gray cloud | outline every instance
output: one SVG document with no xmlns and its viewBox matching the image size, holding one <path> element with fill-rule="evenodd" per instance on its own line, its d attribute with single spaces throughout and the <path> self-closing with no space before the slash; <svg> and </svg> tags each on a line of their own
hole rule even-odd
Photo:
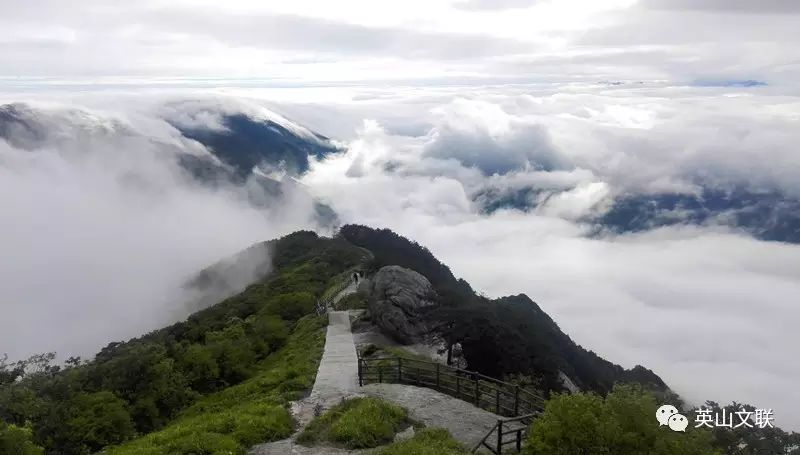
<svg viewBox="0 0 800 455">
<path fill-rule="evenodd" d="M 533 46 L 509 39 L 500 39 L 476 33 L 472 34 L 421 32 L 406 29 L 369 27 L 322 19 L 291 15 L 238 15 L 221 13 L 213 16 L 180 10 L 162 10 L 148 16 L 146 22 L 156 32 L 177 31 L 204 36 L 233 45 L 258 47 L 267 43 L 271 49 L 309 50 L 340 55 L 369 55 L 373 56 L 430 59 L 457 59 L 510 54 L 531 51 Z"/>
<path fill-rule="evenodd" d="M 393 27 L 371 27 L 327 19 L 286 14 L 253 13 L 209 10 L 201 8 L 163 7 L 145 3 L 111 7 L 106 3 L 89 0 L 81 3 L 81 7 L 66 8 L 63 3 L 39 0 L 33 3 L 7 2 L 0 24 L 7 28 L 7 38 L 1 39 L 0 56 L 16 62 L 10 75 L 136 75 L 156 73 L 160 75 L 186 75 L 187 65 L 191 73 L 198 75 L 226 73 L 225 68 L 198 66 L 213 47 L 228 47 L 228 56 L 244 48 L 271 52 L 263 63 L 276 64 L 283 60 L 318 62 L 321 55 L 327 55 L 329 64 L 355 57 L 370 57 L 435 60 L 454 60 L 528 52 L 534 47 L 530 44 L 479 33 L 446 33 L 418 31 Z M 300 56 L 287 51 L 302 51 Z"/>
<path fill-rule="evenodd" d="M 791 16 L 750 16 L 746 15 L 712 16 L 697 13 L 687 14 L 672 10 L 661 11 L 641 10 L 628 15 L 622 23 L 612 27 L 596 29 L 588 32 L 581 37 L 580 43 L 590 45 L 628 46 L 633 43 L 639 46 L 652 45 L 669 45 L 714 43 L 714 49 L 696 48 L 691 54 L 696 56 L 700 53 L 714 59 L 728 59 L 728 53 L 736 50 L 746 52 L 749 64 L 751 60 L 749 45 L 759 49 L 758 44 L 795 43 L 796 37 L 794 30 L 795 19 Z M 782 61 L 776 55 L 768 54 L 770 62 Z M 675 26 L 681 23 L 681 33 L 675 33 Z"/>
<path fill-rule="evenodd" d="M 568 168 L 571 163 L 554 149 L 546 130 L 539 125 L 514 118 L 492 104 L 463 100 L 458 100 L 442 110 L 442 119 L 429 133 L 430 140 L 425 144 L 424 156 L 443 159 L 452 159 L 467 167 L 475 167 L 486 175 L 505 174 L 514 171 L 533 169 L 550 171 Z"/>
<path fill-rule="evenodd" d="M 746 0 L 644 0 L 640 6 L 657 9 L 682 10 L 689 10 L 715 12 L 727 12 L 761 14 L 781 14 L 785 13 L 794 14 L 800 13 L 800 4 L 793 0 L 760 0 L 756 1 Z"/>
<path fill-rule="evenodd" d="M 755 14 L 759 12 L 790 13 L 797 10 L 796 3 L 775 1 L 765 2 L 664 2 L 657 0 L 592 15 L 584 26 L 565 25 L 564 29 L 542 30 L 533 36 L 489 27 L 467 27 L 454 22 L 454 27 L 436 27 L 439 16 L 397 25 L 363 19 L 355 10 L 351 20 L 338 16 L 292 14 L 205 6 L 169 5 L 156 1 L 115 4 L 93 0 L 84 0 L 70 7 L 52 0 L 29 2 L 4 1 L 0 24 L 6 33 L 0 40 L 0 57 L 5 63 L 2 76 L 131 77 L 161 76 L 192 78 L 214 76 L 269 78 L 269 84 L 311 84 L 334 81 L 352 84 L 365 80 L 377 85 L 509 84 L 534 81 L 669 80 L 681 82 L 697 79 L 754 79 L 787 85 L 797 79 L 800 69 L 793 52 L 797 43 L 793 14 Z M 502 15 L 507 8 L 531 6 L 532 1 L 506 0 L 495 2 L 471 0 L 435 10 L 440 15 L 452 7 L 454 21 L 482 14 Z M 382 68 L 377 59 L 392 60 L 393 69 Z"/>
<path fill-rule="evenodd" d="M 532 6 L 540 2 L 540 0 L 465 0 L 455 4 L 456 7 L 467 10 L 483 11 L 484 10 L 502 10 L 518 8 L 524 8 Z"/>
</svg>

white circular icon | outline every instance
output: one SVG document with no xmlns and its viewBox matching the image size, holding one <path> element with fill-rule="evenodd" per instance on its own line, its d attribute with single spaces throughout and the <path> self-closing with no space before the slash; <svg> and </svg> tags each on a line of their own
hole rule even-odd
<svg viewBox="0 0 800 455">
<path fill-rule="evenodd" d="M 680 414 L 673 414 L 668 421 L 669 428 L 674 431 L 685 432 L 688 425 L 688 419 L 684 416 Z"/>
<path fill-rule="evenodd" d="M 669 420 L 672 415 L 678 414 L 678 411 L 676 407 L 671 405 L 663 405 L 659 407 L 656 413 L 656 417 L 658 421 L 661 426 L 668 425 Z"/>
</svg>

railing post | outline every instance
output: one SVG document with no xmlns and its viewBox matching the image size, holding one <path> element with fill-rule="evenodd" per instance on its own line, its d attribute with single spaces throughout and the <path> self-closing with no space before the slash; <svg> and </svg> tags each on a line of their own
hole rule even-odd
<svg viewBox="0 0 800 455">
<path fill-rule="evenodd" d="M 520 388 L 519 385 L 515 385 L 515 390 L 514 407 L 514 411 L 515 417 L 519 415 L 519 392 Z"/>
<path fill-rule="evenodd" d="M 362 359 L 358 359 L 358 369 L 359 387 L 363 386 L 363 376 L 362 363 L 365 361 Z"/>
<path fill-rule="evenodd" d="M 497 424 L 498 429 L 497 446 L 497 454 L 501 454 L 502 453 L 502 449 L 503 443 L 502 445 L 503 426 L 503 422 L 502 420 L 498 420 L 498 426 Z"/>
<path fill-rule="evenodd" d="M 496 412 L 499 416 L 501 411 L 500 408 L 500 390 L 499 385 L 496 389 Z"/>
<path fill-rule="evenodd" d="M 524 430 L 521 429 L 517 430 L 516 444 L 516 448 L 517 452 L 521 452 L 522 444 L 522 433 L 523 431 Z"/>
<path fill-rule="evenodd" d="M 402 383 L 402 358 L 400 357 L 397 358 L 398 378 L 398 383 Z"/>
<path fill-rule="evenodd" d="M 475 403 L 476 407 L 480 407 L 479 385 L 479 381 L 477 375 L 473 374 L 474 379 L 475 383 Z"/>
<path fill-rule="evenodd" d="M 440 387 L 440 364 L 438 363 L 436 363 L 436 388 L 439 389 Z"/>
</svg>

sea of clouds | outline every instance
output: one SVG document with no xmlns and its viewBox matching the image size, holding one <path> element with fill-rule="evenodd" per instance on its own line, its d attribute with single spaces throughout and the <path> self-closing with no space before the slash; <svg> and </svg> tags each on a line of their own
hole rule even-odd
<svg viewBox="0 0 800 455">
<path fill-rule="evenodd" d="M 698 191 L 698 185 L 739 185 L 780 191 L 790 197 L 800 196 L 800 162 L 795 149 L 800 140 L 800 99 L 764 88 L 743 89 L 626 84 L 597 86 L 541 85 L 464 90 L 460 88 L 380 89 L 228 89 L 213 102 L 248 111 L 262 104 L 340 142 L 347 150 L 312 163 L 311 170 L 299 180 L 309 192 L 332 207 L 343 221 L 388 227 L 421 243 L 477 289 L 493 297 L 524 292 L 539 303 L 576 342 L 625 367 L 642 364 L 656 371 L 674 390 L 693 403 L 736 400 L 775 410 L 777 424 L 800 429 L 800 396 L 795 388 L 800 366 L 790 360 L 800 339 L 795 326 L 800 316 L 800 246 L 758 240 L 724 225 L 678 225 L 625 236 L 600 232 L 586 219 L 604 212 L 619 195 Z M 132 337 L 180 317 L 180 286 L 195 272 L 252 244 L 300 228 L 322 229 L 309 221 L 310 205 L 280 200 L 293 209 L 277 212 L 251 206 L 239 187 L 203 187 L 185 176 L 170 157 L 175 151 L 208 154 L 200 144 L 185 139 L 164 120 L 166 99 L 197 98 L 197 94 L 152 92 L 147 97 L 103 94 L 30 97 L 48 132 L 17 143 L 0 141 L 0 246 L 4 259 L 0 264 L 0 350 L 16 357 L 43 351 L 89 355 L 110 341 Z M 532 186 L 539 189 L 529 210 L 484 211 L 485 199 Z M 19 94 L 2 97 L 16 101 L 27 97 Z"/>
<path fill-rule="evenodd" d="M 759 241 L 720 222 L 701 226 L 686 223 L 628 235 L 597 234 L 587 218 L 602 212 L 620 195 L 668 192 L 696 194 L 699 182 L 710 188 L 740 185 L 756 190 L 775 190 L 795 198 L 800 178 L 798 98 L 764 91 L 682 87 L 598 87 L 520 90 L 517 94 L 484 92 L 477 96 L 425 94 L 405 100 L 410 129 L 389 106 L 398 102 L 373 97 L 367 108 L 377 115 L 357 128 L 347 153 L 316 164 L 303 180 L 346 220 L 388 227 L 421 243 L 481 291 L 493 297 L 524 292 L 538 302 L 577 343 L 629 368 L 638 363 L 653 369 L 690 403 L 738 401 L 776 410 L 786 428 L 800 426 L 800 394 L 792 387 L 800 375 L 800 365 L 787 360 L 800 340 L 795 327 L 800 313 L 800 245 Z M 543 190 L 531 211 L 501 210 L 488 214 L 481 210 L 485 193 L 512 191 L 531 185 Z M 387 106 L 387 114 L 377 113 L 376 104 Z"/>
</svg>

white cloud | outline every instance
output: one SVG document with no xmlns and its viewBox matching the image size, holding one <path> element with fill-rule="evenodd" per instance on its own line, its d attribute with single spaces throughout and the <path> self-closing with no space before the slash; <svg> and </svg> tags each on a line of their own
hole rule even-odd
<svg viewBox="0 0 800 455">
<path fill-rule="evenodd" d="M 181 77 L 191 79 L 214 77 L 256 79 L 281 84 L 365 81 L 377 84 L 389 80 L 421 85 L 451 81 L 480 85 L 489 80 L 510 79 L 560 81 L 640 80 L 714 78 L 758 79 L 785 85 L 796 80 L 798 68 L 792 52 L 797 43 L 792 13 L 797 11 L 792 3 L 775 0 L 753 8 L 746 2 L 666 2 L 626 0 L 592 1 L 588 0 L 473 2 L 450 0 L 367 3 L 355 0 L 332 3 L 318 0 L 279 2 L 228 1 L 224 5 L 208 0 L 180 1 L 152 0 L 112 4 L 96 0 L 82 0 L 65 5 L 53 0 L 1 1 L 0 25 L 5 31 L 0 56 L 6 63 L 0 77 L 58 77 L 94 81 L 99 77 Z"/>
<path fill-rule="evenodd" d="M 175 165 L 174 152 L 208 153 L 195 143 L 194 148 L 163 122 L 133 124 L 99 115 L 81 115 L 79 111 L 48 110 L 36 107 L 29 112 L 41 125 L 35 129 L 38 140 L 25 144 L 29 151 L 16 148 L 0 139 L 0 209 L 6 222 L 0 223 L 0 250 L 5 260 L 0 261 L 0 303 L 4 317 L 0 319 L 0 350 L 16 358 L 39 352 L 56 351 L 62 356 L 76 354 L 92 356 L 104 343 L 135 337 L 188 315 L 181 286 L 203 268 L 250 245 L 301 228 L 314 227 L 309 220 L 311 202 L 288 191 L 283 209 L 265 210 L 251 206 L 244 189 L 222 186 L 212 190 L 192 181 Z"/>
<path fill-rule="evenodd" d="M 591 228 L 575 221 L 603 207 L 620 191 L 696 191 L 692 178 L 707 183 L 769 184 L 793 195 L 797 188 L 789 177 L 800 178 L 791 150 L 798 139 L 793 97 L 721 97 L 718 90 L 583 90 L 580 94 L 561 88 L 534 96 L 488 91 L 474 97 L 480 101 L 456 101 L 432 110 L 429 134 L 415 137 L 393 135 L 373 124 L 362 131 L 349 153 L 315 165 L 304 181 L 340 213 L 344 221 L 388 227 L 423 244 L 479 290 L 495 296 L 525 292 L 538 302 L 576 342 L 627 368 L 640 363 L 654 369 L 675 390 L 695 405 L 707 399 L 728 403 L 734 400 L 775 409 L 784 428 L 800 428 L 800 395 L 793 389 L 800 369 L 785 361 L 789 348 L 800 341 L 792 323 L 800 317 L 795 301 L 800 289 L 800 246 L 758 241 L 723 227 L 676 226 L 636 235 L 591 238 Z M 575 169 L 547 172 L 521 167 L 504 175 L 484 176 L 466 159 L 453 164 L 427 155 L 429 141 L 443 133 L 471 134 L 464 144 L 511 136 L 533 124 L 546 129 L 553 150 L 575 163 Z M 490 215 L 481 214 L 472 200 L 480 191 L 520 189 L 529 186 L 541 189 L 538 209 L 528 213 L 500 210 Z M 499 144 L 483 148 L 486 161 L 508 152 L 509 142 L 495 141 Z M 341 172 L 360 159 L 358 173 Z"/>
<path fill-rule="evenodd" d="M 540 213 L 547 216 L 553 216 L 567 219 L 576 220 L 587 217 L 597 205 L 606 199 L 610 192 L 608 185 L 603 182 L 593 182 L 586 184 L 582 184 L 570 190 L 561 192 L 547 199 L 539 208 Z"/>
<path fill-rule="evenodd" d="M 487 175 L 502 174 L 521 169 L 539 169 L 552 170 L 570 167 L 568 161 L 554 150 L 546 130 L 537 124 L 520 119 L 508 114 L 500 107 L 491 103 L 458 99 L 444 107 L 436 109 L 439 119 L 429 134 L 430 140 L 425 146 L 425 156 L 443 159 L 454 159 L 466 167 L 475 167 Z"/>
</svg>

